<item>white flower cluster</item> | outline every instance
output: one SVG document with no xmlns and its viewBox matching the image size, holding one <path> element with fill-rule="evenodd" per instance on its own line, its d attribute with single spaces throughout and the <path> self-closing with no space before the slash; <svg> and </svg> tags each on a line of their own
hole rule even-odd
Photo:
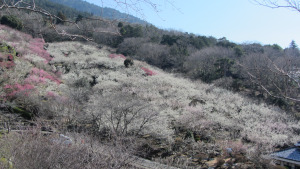
<svg viewBox="0 0 300 169">
<path fill-rule="evenodd" d="M 51 64 L 66 64 L 71 65 L 68 73 L 63 74 L 63 81 L 72 83 L 77 80 L 84 78 L 91 83 L 93 75 L 97 84 L 93 88 L 94 91 L 101 90 L 105 95 L 114 94 L 117 92 L 125 92 L 130 93 L 145 101 L 150 105 L 157 108 L 161 120 L 153 122 L 152 127 L 149 131 L 153 131 L 160 125 L 164 124 L 164 129 L 170 136 L 170 122 L 174 120 L 181 121 L 184 119 L 186 122 L 190 120 L 189 126 L 192 127 L 200 126 L 204 129 L 217 124 L 221 126 L 220 132 L 223 128 L 240 129 L 240 137 L 244 137 L 254 142 L 275 145 L 299 140 L 300 138 L 294 131 L 299 129 L 298 122 L 286 113 L 275 108 L 264 104 L 256 104 L 249 100 L 239 95 L 217 87 L 199 82 L 191 82 L 190 80 L 179 78 L 148 65 L 142 62 L 136 61 L 133 67 L 129 68 L 125 68 L 123 64 L 123 60 L 118 58 L 109 58 L 109 52 L 106 50 L 100 50 L 95 47 L 73 42 L 51 44 L 48 51 L 55 56 Z M 146 67 L 158 73 L 153 76 L 144 76 L 141 67 Z M 197 106 L 193 108 L 190 104 L 194 97 L 202 100 L 202 103 L 197 103 Z M 194 110 L 199 108 L 199 111 Z"/>
</svg>

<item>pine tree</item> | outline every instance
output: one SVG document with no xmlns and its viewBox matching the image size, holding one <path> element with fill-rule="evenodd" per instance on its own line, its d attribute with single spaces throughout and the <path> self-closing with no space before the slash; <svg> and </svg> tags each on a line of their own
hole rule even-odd
<svg viewBox="0 0 300 169">
<path fill-rule="evenodd" d="M 79 14 L 76 19 L 76 23 L 80 22 L 83 18 L 84 17 L 80 14 Z"/>
<path fill-rule="evenodd" d="M 58 17 L 60 18 L 56 20 L 56 24 L 64 24 L 64 21 L 68 19 L 67 18 L 62 12 L 58 12 L 57 17 Z"/>
<path fill-rule="evenodd" d="M 292 40 L 292 42 L 290 44 L 289 48 L 295 49 L 299 48 L 298 47 L 294 40 Z"/>
</svg>

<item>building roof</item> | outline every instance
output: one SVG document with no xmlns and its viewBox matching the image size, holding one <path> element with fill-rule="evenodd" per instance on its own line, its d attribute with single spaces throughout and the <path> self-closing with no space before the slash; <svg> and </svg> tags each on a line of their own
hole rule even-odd
<svg viewBox="0 0 300 169">
<path fill-rule="evenodd" d="M 300 146 L 300 142 L 298 142 L 294 145 L 298 147 Z"/>
<path fill-rule="evenodd" d="M 281 158 L 294 161 L 300 162 L 300 149 L 296 147 L 292 147 L 294 148 L 291 148 L 280 151 L 272 153 L 271 156 L 274 157 Z"/>
</svg>

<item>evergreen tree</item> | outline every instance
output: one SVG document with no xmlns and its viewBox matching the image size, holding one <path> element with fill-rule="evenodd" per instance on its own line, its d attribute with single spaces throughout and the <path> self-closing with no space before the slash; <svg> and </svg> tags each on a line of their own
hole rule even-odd
<svg viewBox="0 0 300 169">
<path fill-rule="evenodd" d="M 119 22 L 118 25 L 119 28 L 122 28 L 123 27 L 123 23 L 121 22 Z"/>
<path fill-rule="evenodd" d="M 76 23 L 77 23 L 83 19 L 83 16 L 80 14 L 79 14 L 76 19 Z"/>
<path fill-rule="evenodd" d="M 13 28 L 20 30 L 23 28 L 23 25 L 21 20 L 15 16 L 11 15 L 5 15 L 1 17 L 0 18 L 0 23 L 4 25 L 6 25 Z"/>
<path fill-rule="evenodd" d="M 298 47 L 295 41 L 293 39 L 292 42 L 290 44 L 289 48 L 295 49 L 299 48 Z"/>
<path fill-rule="evenodd" d="M 67 18 L 62 12 L 58 12 L 57 17 L 60 17 L 56 20 L 56 24 L 64 24 L 64 21 L 68 19 Z"/>
</svg>

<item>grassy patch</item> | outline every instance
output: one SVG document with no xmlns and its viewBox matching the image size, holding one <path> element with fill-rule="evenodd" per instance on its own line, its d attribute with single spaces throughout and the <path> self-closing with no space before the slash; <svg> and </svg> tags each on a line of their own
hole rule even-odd
<svg viewBox="0 0 300 169">
<path fill-rule="evenodd" d="M 7 159 L 3 157 L 1 157 L 0 160 L 0 166 L 4 166 L 10 169 L 13 168 L 12 162 L 11 162 Z"/>
<path fill-rule="evenodd" d="M 16 52 L 14 48 L 5 43 L 0 43 L 0 52 L 7 54 L 13 54 L 11 55 L 16 56 Z"/>
<path fill-rule="evenodd" d="M 20 114 L 23 118 L 27 119 L 31 119 L 33 116 L 33 114 L 31 112 L 27 111 L 24 109 L 20 107 L 13 107 L 12 110 L 13 114 L 14 113 Z"/>
</svg>

